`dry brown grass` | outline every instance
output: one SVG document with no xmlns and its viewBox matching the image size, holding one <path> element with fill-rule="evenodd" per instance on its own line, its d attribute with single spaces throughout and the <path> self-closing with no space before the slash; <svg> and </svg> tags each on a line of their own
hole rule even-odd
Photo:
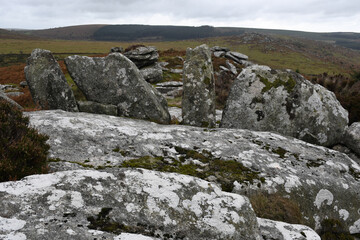
<svg viewBox="0 0 360 240">
<path fill-rule="evenodd" d="M 292 200 L 284 197 L 276 193 L 272 194 L 259 193 L 249 197 L 253 208 L 257 216 L 258 217 L 270 219 L 278 221 L 281 221 L 293 224 L 303 224 L 302 215 L 298 204 Z"/>
</svg>

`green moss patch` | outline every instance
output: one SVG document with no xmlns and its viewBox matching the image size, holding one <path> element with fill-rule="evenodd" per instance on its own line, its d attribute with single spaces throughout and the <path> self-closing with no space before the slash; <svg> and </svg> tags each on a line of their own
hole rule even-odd
<svg viewBox="0 0 360 240">
<path fill-rule="evenodd" d="M 259 75 L 257 75 L 257 76 L 264 85 L 265 85 L 262 90 L 262 93 L 264 93 L 268 91 L 273 88 L 277 88 L 281 86 L 283 86 L 285 90 L 289 93 L 291 93 L 293 90 L 296 84 L 296 81 L 291 77 L 290 77 L 285 81 L 279 78 L 275 79 L 275 81 L 274 82 L 270 82 L 268 79 L 263 77 Z"/>
<path fill-rule="evenodd" d="M 172 158 L 157 157 L 147 156 L 135 159 L 128 160 L 123 162 L 122 167 L 142 168 L 166 172 L 173 172 L 198 177 L 202 179 L 206 179 L 211 176 L 211 177 L 215 178 L 215 182 L 221 185 L 222 189 L 225 191 L 231 192 L 233 188 L 233 183 L 236 181 L 240 183 L 253 183 L 255 179 L 263 183 L 266 179 L 259 177 L 258 173 L 246 167 L 240 163 L 234 160 L 223 160 L 213 157 L 211 153 L 205 150 L 202 151 L 198 150 L 192 150 L 179 147 L 175 147 L 175 149 L 180 155 L 179 160 Z"/>
</svg>

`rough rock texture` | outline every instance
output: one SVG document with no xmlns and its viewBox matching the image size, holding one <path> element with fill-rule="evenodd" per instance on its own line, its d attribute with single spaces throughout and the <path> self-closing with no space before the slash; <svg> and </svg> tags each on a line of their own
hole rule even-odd
<svg viewBox="0 0 360 240">
<path fill-rule="evenodd" d="M 206 179 L 216 182 L 224 181 L 228 178 L 233 179 L 228 185 L 229 190 L 237 193 L 249 195 L 260 192 L 277 193 L 290 199 L 299 205 L 306 225 L 318 230 L 323 219 L 327 218 L 340 220 L 354 233 L 360 233 L 360 214 L 358 210 L 360 206 L 360 166 L 346 155 L 320 146 L 310 144 L 294 138 L 284 137 L 274 133 L 260 132 L 238 129 L 212 129 L 175 125 L 160 125 L 140 120 L 84 113 L 72 113 L 58 110 L 26 113 L 30 116 L 30 124 L 42 133 L 49 135 L 50 157 L 62 159 L 56 162 L 58 170 L 62 161 L 76 163 L 81 167 L 108 167 L 120 166 L 126 161 L 147 156 L 152 157 L 154 161 L 161 161 L 163 167 L 177 161 L 184 160 L 181 164 L 184 168 L 195 172 L 204 170 L 212 162 L 217 162 L 216 166 L 221 166 L 220 161 L 232 160 L 238 163 L 238 167 L 248 167 L 247 175 L 237 180 L 237 176 L 227 175 L 220 172 Z"/>
<path fill-rule="evenodd" d="M 226 52 L 225 57 L 226 57 L 236 62 L 241 64 L 243 60 L 248 60 L 248 56 L 241 53 L 231 51 L 227 51 L 229 52 Z"/>
<path fill-rule="evenodd" d="M 359 157 L 360 155 L 360 122 L 353 122 L 350 127 L 346 129 L 344 140 L 345 145 L 355 152 Z"/>
<path fill-rule="evenodd" d="M 159 57 L 159 56 L 158 52 L 156 48 L 152 46 L 144 47 L 146 46 L 141 46 L 126 52 L 123 54 L 132 61 L 139 68 L 143 68 L 143 67 L 152 65 L 158 61 Z"/>
<path fill-rule="evenodd" d="M 182 112 L 184 124 L 195 126 L 214 127 L 215 125 L 215 83 L 211 58 L 211 52 L 207 45 L 202 45 L 192 49 L 188 48 L 186 52 L 186 59 L 184 63 L 183 74 L 183 85 Z"/>
<path fill-rule="evenodd" d="M 260 229 L 263 240 L 318 240 L 322 239 L 315 231 L 308 227 L 303 225 L 292 224 L 260 218 L 258 218 L 258 222 L 260 226 Z"/>
<path fill-rule="evenodd" d="M 162 123 L 169 123 L 170 119 L 165 98 L 160 93 L 144 80 L 136 66 L 130 60 L 120 53 L 112 53 L 103 58 L 95 57 L 95 58 L 80 56 L 71 56 L 66 58 L 65 62 L 71 76 L 88 100 L 104 104 L 116 105 L 118 108 L 118 115 L 123 116 L 150 120 Z"/>
<path fill-rule="evenodd" d="M 33 99 L 35 103 L 40 105 L 44 109 L 61 109 L 67 111 L 77 112 L 78 109 L 74 95 L 63 74 L 59 65 L 49 50 L 34 49 L 27 61 L 27 65 L 24 70 L 26 79 L 28 85 Z"/>
<path fill-rule="evenodd" d="M 78 101 L 78 107 L 80 112 L 86 112 L 90 113 L 103 114 L 117 116 L 118 114 L 116 105 L 104 104 L 94 102 L 90 101 Z"/>
<path fill-rule="evenodd" d="M 235 81 L 230 92 L 223 114 L 223 118 L 220 126 L 227 128 L 239 128 L 263 131 L 274 131 L 288 136 L 292 136 L 308 142 L 325 146 L 331 146 L 340 142 L 348 122 L 348 113 L 340 104 L 333 93 L 319 85 L 314 85 L 295 72 L 285 71 L 273 70 L 266 66 L 255 65 L 244 69 L 239 75 Z"/>
<path fill-rule="evenodd" d="M 0 101 L 3 100 L 8 103 L 12 106 L 21 110 L 24 108 L 21 106 L 13 100 L 11 99 L 4 93 L 0 90 Z"/>
<path fill-rule="evenodd" d="M 156 64 L 146 67 L 140 69 L 140 72 L 143 77 L 147 82 L 152 83 L 157 83 L 162 81 L 163 79 L 163 74 L 161 66 L 159 64 Z"/>
<path fill-rule="evenodd" d="M 110 239 L 110 237 L 121 238 L 120 232 L 133 232 L 163 239 L 249 239 L 260 240 L 258 226 L 256 217 L 247 198 L 236 194 L 223 192 L 215 185 L 197 178 L 171 173 L 166 173 L 137 169 L 113 169 L 107 173 L 93 170 L 83 170 L 59 172 L 51 174 L 29 176 L 21 181 L 0 183 L 0 207 L 2 211 L 0 218 L 0 238 L 12 239 L 39 239 Z"/>
</svg>

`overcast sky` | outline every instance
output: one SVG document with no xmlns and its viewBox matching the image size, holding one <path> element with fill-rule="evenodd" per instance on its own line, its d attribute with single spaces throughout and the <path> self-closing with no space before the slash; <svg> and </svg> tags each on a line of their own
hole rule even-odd
<svg viewBox="0 0 360 240">
<path fill-rule="evenodd" d="M 0 28 L 11 28 L 40 29 L 87 24 L 139 24 L 162 25 L 176 25 L 197 26 L 204 25 L 261 28 L 298 30 L 322 32 L 333 32 L 337 31 L 348 32 L 360 32 L 360 0 L 57 0 L 0 0 Z"/>
</svg>

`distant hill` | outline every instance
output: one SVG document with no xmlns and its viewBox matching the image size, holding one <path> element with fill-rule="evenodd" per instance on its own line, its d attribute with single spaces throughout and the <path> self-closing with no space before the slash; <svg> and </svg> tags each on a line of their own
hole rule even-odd
<svg viewBox="0 0 360 240">
<path fill-rule="evenodd" d="M 203 26 L 198 27 L 178 26 L 161 26 L 139 25 L 81 25 L 77 26 L 73 26 L 49 29 L 41 30 L 22 30 L 17 32 L 31 36 L 52 39 L 79 40 L 108 41 L 127 41 L 131 42 L 158 41 L 169 41 L 193 39 L 227 36 L 239 36 L 245 33 L 253 32 L 267 34 L 273 34 L 282 36 L 297 37 L 313 40 L 326 42 L 353 49 L 360 50 L 360 33 L 343 32 L 323 33 L 308 32 L 287 30 L 264 29 L 248 28 L 221 27 Z"/>
<path fill-rule="evenodd" d="M 78 26 L 71 26 L 65 27 L 55 28 L 40 30 L 23 30 L 17 31 L 20 33 L 38 37 L 50 39 L 76 40 L 95 40 L 94 37 L 94 33 L 101 28 L 105 27 L 107 25 L 80 25 Z"/>
<path fill-rule="evenodd" d="M 0 39 L 20 39 L 27 40 L 34 39 L 38 38 L 34 35 L 26 35 L 21 33 L 17 31 L 11 31 L 3 29 L 0 29 Z"/>
</svg>

